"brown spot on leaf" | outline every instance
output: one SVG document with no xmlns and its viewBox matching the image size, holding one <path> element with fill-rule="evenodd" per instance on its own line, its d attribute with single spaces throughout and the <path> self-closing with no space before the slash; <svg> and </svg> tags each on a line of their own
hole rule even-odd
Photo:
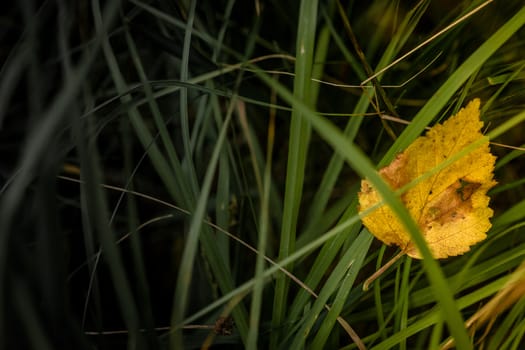
<svg viewBox="0 0 525 350">
<path fill-rule="evenodd" d="M 430 201 L 428 203 L 428 208 L 422 217 L 420 223 L 424 227 L 433 222 L 437 222 L 441 225 L 451 221 L 460 220 L 465 217 L 465 215 L 472 211 L 472 202 L 469 200 L 475 190 L 479 188 L 482 184 L 468 182 L 462 179 L 459 179 Z"/>
<path fill-rule="evenodd" d="M 382 169 L 379 172 L 382 176 L 389 184 L 393 189 L 397 189 L 403 186 L 408 183 L 410 179 L 406 175 L 405 171 L 399 171 L 406 167 L 407 157 L 403 152 L 402 154 L 398 154 L 394 160 L 389 166 Z"/>
<path fill-rule="evenodd" d="M 481 185 L 480 183 L 472 183 L 462 179 L 459 180 L 460 186 L 456 191 L 459 195 L 462 201 L 465 201 L 469 199 L 472 195 Z"/>
</svg>

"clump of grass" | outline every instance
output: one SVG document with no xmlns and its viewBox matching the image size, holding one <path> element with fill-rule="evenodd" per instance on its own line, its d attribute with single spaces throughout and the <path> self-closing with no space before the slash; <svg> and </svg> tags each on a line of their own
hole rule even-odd
<svg viewBox="0 0 525 350">
<path fill-rule="evenodd" d="M 509 288 L 509 280 L 521 287 L 520 265 L 523 260 L 523 140 L 523 41 L 519 33 L 525 21 L 525 9 L 519 1 L 501 3 L 467 2 L 441 6 L 425 1 L 410 5 L 399 2 L 286 2 L 282 4 L 195 2 L 177 3 L 153 2 L 42 4 L 28 0 L 9 8 L 0 83 L 0 119 L 3 153 L 0 209 L 0 347 L 67 348 L 290 348 L 370 348 L 377 349 L 438 348 L 453 341 L 457 348 L 518 349 L 523 342 L 523 302 L 518 294 L 508 306 L 488 302 Z M 375 170 L 387 164 L 430 125 L 450 115 L 474 96 L 482 99 L 482 115 L 497 158 L 496 175 L 499 185 L 490 193 L 495 214 L 488 239 L 463 256 L 440 261 L 431 259 L 421 235 L 394 194 L 382 181 Z M 362 226 L 356 209 L 360 178 L 368 177 L 411 230 L 424 255 L 420 262 L 403 257 L 365 293 L 361 285 L 396 249 L 380 245 Z M 494 317 L 472 327 L 464 324 L 484 305 L 495 305 Z"/>
</svg>

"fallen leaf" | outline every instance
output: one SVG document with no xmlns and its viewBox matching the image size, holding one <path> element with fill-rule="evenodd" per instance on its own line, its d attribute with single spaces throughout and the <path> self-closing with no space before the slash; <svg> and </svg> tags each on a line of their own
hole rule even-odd
<svg viewBox="0 0 525 350">
<path fill-rule="evenodd" d="M 491 226 L 490 219 L 494 212 L 488 207 L 489 198 L 485 193 L 497 183 L 493 179 L 495 157 L 490 152 L 488 140 L 481 146 L 425 179 L 418 182 L 401 195 L 402 201 L 419 227 L 434 257 L 439 259 L 462 254 L 468 251 L 472 245 L 486 238 L 486 233 Z M 480 120 L 479 99 L 474 99 L 468 105 L 442 124 L 437 124 L 416 140 L 389 165 L 379 171 L 384 180 L 390 185 L 393 190 L 397 190 L 430 171 L 444 161 L 455 155 L 473 142 L 483 138 L 481 131 L 483 124 Z M 362 217 L 363 223 L 374 236 L 388 245 L 394 244 L 400 247 L 404 253 L 413 258 L 422 258 L 403 225 L 388 206 L 383 205 Z M 362 180 L 359 196 L 360 213 L 375 205 L 381 201 L 381 196 L 367 180 Z"/>
</svg>

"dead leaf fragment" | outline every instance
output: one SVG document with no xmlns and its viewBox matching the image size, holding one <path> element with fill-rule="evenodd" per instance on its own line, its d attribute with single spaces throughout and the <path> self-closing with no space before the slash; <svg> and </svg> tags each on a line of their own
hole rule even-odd
<svg viewBox="0 0 525 350">
<path fill-rule="evenodd" d="M 418 225 L 434 257 L 439 259 L 462 254 L 468 251 L 472 245 L 486 238 L 486 233 L 491 226 L 490 219 L 494 212 L 488 207 L 489 198 L 485 193 L 497 183 L 493 179 L 495 157 L 490 152 L 488 139 L 482 145 L 438 172 L 417 183 L 402 194 L 401 199 Z M 484 122 L 480 122 L 479 99 L 474 99 L 468 105 L 442 124 L 435 125 L 425 135 L 418 138 L 389 165 L 379 171 L 384 180 L 395 190 L 405 186 L 456 154 L 472 143 L 484 137 L 480 132 Z M 419 251 L 411 241 L 410 236 L 392 210 L 387 205 L 383 205 L 362 218 L 364 224 L 374 236 L 389 245 L 396 244 L 408 255 L 414 258 L 421 258 Z M 360 213 L 382 201 L 380 195 L 367 180 L 363 180 L 359 195 Z"/>
<path fill-rule="evenodd" d="M 487 324 L 485 331 L 480 340 L 481 342 L 488 335 L 497 318 L 503 313 L 519 302 L 525 295 L 525 262 L 522 262 L 520 266 L 512 273 L 509 279 L 497 293 L 494 297 L 493 297 L 480 309 L 465 322 L 465 326 L 469 331 L 472 338 L 478 329 L 485 324 Z M 441 350 L 446 350 L 451 349 L 454 345 L 454 341 L 451 337 L 442 345 Z"/>
</svg>

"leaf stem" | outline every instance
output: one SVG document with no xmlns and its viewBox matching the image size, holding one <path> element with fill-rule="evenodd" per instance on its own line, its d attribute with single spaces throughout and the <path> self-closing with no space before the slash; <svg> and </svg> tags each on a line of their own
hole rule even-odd
<svg viewBox="0 0 525 350">
<path fill-rule="evenodd" d="M 402 251 L 392 258 L 384 265 L 380 268 L 365 281 L 363 285 L 363 291 L 367 291 L 369 288 L 369 286 L 389 268 L 397 261 L 403 256 L 407 253 L 403 249 Z"/>
</svg>

